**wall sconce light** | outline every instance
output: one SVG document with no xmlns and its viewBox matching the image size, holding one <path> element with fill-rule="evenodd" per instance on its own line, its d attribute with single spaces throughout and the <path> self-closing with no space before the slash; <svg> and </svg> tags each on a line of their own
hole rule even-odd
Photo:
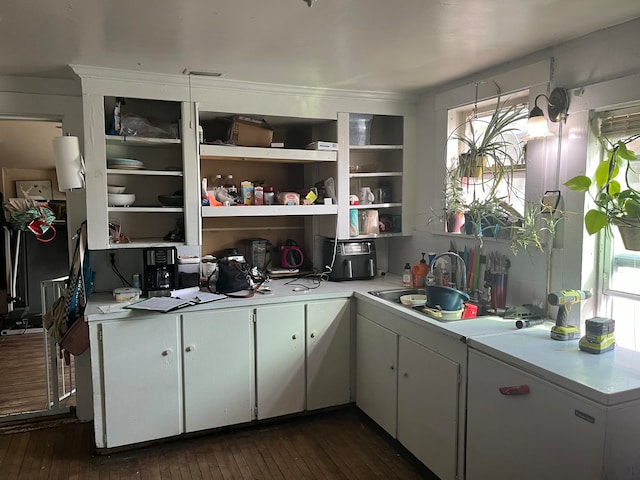
<svg viewBox="0 0 640 480">
<path fill-rule="evenodd" d="M 67 135 L 53 138 L 53 146 L 56 171 L 58 183 L 58 188 L 61 192 L 85 187 L 85 166 L 84 161 L 80 153 L 78 137 Z"/>
<path fill-rule="evenodd" d="M 535 138 L 550 135 L 548 128 L 547 121 L 542 110 L 538 105 L 538 100 L 543 97 L 547 100 L 548 106 L 548 112 L 549 120 L 555 123 L 562 121 L 566 121 L 568 114 L 569 102 L 569 98 L 567 90 L 563 88 L 555 88 L 550 95 L 540 94 L 535 98 L 535 105 L 530 113 L 528 121 L 528 133 L 530 138 Z"/>
</svg>

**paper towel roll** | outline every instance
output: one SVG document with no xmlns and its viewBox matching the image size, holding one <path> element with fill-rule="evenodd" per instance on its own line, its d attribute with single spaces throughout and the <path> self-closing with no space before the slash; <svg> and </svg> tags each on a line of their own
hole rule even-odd
<svg viewBox="0 0 640 480">
<path fill-rule="evenodd" d="M 53 138 L 53 145 L 58 185 L 60 191 L 70 190 L 74 188 L 84 188 L 83 164 L 80 152 L 78 137 L 72 136 L 62 136 Z"/>
</svg>

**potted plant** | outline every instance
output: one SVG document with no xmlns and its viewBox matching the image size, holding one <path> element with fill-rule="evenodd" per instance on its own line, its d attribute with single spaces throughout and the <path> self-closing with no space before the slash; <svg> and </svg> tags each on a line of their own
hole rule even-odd
<svg viewBox="0 0 640 480">
<path fill-rule="evenodd" d="M 549 209 L 540 202 L 526 202 L 525 207 L 524 214 L 509 227 L 512 253 L 516 255 L 521 248 L 534 248 L 540 251 L 544 251 L 545 246 L 554 238 L 558 222 L 564 217 L 563 213 L 555 209 Z"/>
<path fill-rule="evenodd" d="M 577 175 L 563 184 L 572 191 L 588 193 L 593 200 L 595 206 L 587 211 L 584 218 L 584 222 L 587 232 L 591 235 L 603 229 L 609 230 L 612 224 L 617 226 L 622 238 L 626 250 L 640 251 L 640 191 L 630 185 L 629 179 L 634 175 L 638 178 L 638 172 L 632 162 L 637 160 L 635 152 L 627 148 L 628 144 L 640 138 L 640 133 L 627 138 L 613 142 L 603 137 L 600 140 L 606 150 L 603 160 L 598 164 L 593 179 L 583 175 Z"/>
<path fill-rule="evenodd" d="M 445 210 L 446 230 L 450 233 L 462 233 L 462 228 L 465 223 L 465 214 L 467 207 L 465 204 L 465 197 L 460 177 L 452 170 L 447 170 L 445 185 L 443 192 L 445 201 Z"/>
<path fill-rule="evenodd" d="M 497 231 L 496 226 L 504 226 L 504 212 L 501 206 L 513 192 L 512 181 L 514 169 L 523 163 L 521 142 L 517 135 L 519 129 L 516 123 L 527 118 L 525 108 L 521 105 L 508 106 L 506 101 L 501 100 L 499 87 L 496 107 L 487 119 L 469 118 L 455 129 L 448 139 L 458 142 L 461 151 L 445 179 L 445 202 L 447 206 L 447 214 L 457 211 L 464 211 L 466 218 L 466 233 L 478 235 L 491 235 Z M 502 192 L 499 197 L 498 191 L 505 181 L 507 193 Z M 457 196 L 452 195 L 452 191 L 457 191 Z"/>
</svg>

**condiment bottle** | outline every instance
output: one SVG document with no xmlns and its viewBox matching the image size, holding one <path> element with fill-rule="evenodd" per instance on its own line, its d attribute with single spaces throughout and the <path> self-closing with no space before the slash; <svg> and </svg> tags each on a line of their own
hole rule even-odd
<svg viewBox="0 0 640 480">
<path fill-rule="evenodd" d="M 402 279 L 402 282 L 403 286 L 410 287 L 412 284 L 412 270 L 411 263 L 407 262 L 404 267 L 404 271 Z"/>
<path fill-rule="evenodd" d="M 273 205 L 274 203 L 275 197 L 274 188 L 271 186 L 265 186 L 264 189 L 264 204 L 267 205 Z"/>
<path fill-rule="evenodd" d="M 425 284 L 425 280 L 427 275 L 429 271 L 425 258 L 425 252 L 421 252 L 422 258 L 419 263 L 418 263 L 412 267 L 412 286 L 415 288 L 424 288 Z"/>
</svg>

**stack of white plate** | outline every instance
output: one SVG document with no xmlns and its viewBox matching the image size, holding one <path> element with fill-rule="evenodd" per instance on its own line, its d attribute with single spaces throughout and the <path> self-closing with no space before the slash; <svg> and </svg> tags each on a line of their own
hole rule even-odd
<svg viewBox="0 0 640 480">
<path fill-rule="evenodd" d="M 111 169 L 123 169 L 132 170 L 143 169 L 145 165 L 141 161 L 133 159 L 121 158 L 107 158 L 107 167 Z"/>
</svg>

